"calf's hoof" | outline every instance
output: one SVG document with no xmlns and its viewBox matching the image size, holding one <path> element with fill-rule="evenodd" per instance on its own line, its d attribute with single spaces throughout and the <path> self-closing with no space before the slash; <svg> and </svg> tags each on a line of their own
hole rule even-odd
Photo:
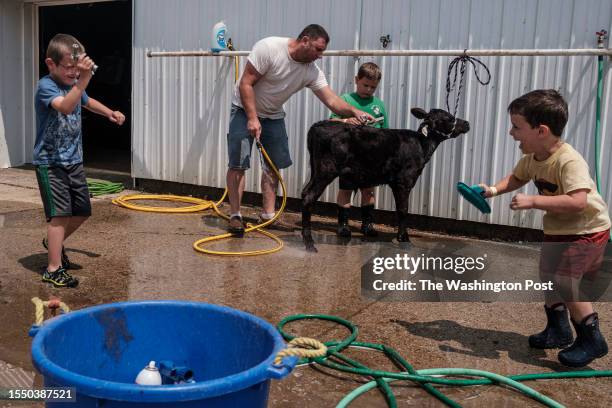
<svg viewBox="0 0 612 408">
<path fill-rule="evenodd" d="M 311 235 L 309 234 L 307 235 L 303 235 L 303 241 L 307 252 L 311 252 L 315 253 L 318 252 L 314 244 L 314 240 L 313 240 Z"/>
<path fill-rule="evenodd" d="M 407 232 L 405 231 L 401 232 L 398 232 L 396 238 L 398 242 L 410 242 L 409 236 Z"/>
<path fill-rule="evenodd" d="M 394 240 L 401 248 L 409 248 L 412 244 L 407 233 L 402 233 L 404 234 L 398 234 Z"/>
<path fill-rule="evenodd" d="M 374 224 L 370 223 L 366 223 L 368 224 L 362 224 L 361 228 L 360 230 L 364 237 L 371 238 L 378 237 L 378 231 L 375 229 Z"/>
<path fill-rule="evenodd" d="M 344 238 L 351 238 L 351 231 L 348 225 L 346 224 L 342 224 L 337 227 L 336 235 L 339 237 Z"/>
<path fill-rule="evenodd" d="M 306 243 L 305 246 L 307 252 L 313 253 L 317 253 L 318 251 L 315 246 L 314 243 Z"/>
</svg>

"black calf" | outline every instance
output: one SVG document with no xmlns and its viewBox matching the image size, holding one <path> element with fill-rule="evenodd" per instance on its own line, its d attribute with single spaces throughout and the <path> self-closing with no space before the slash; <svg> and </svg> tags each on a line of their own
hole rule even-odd
<svg viewBox="0 0 612 408">
<path fill-rule="evenodd" d="M 388 184 L 393 190 L 399 222 L 397 237 L 398 241 L 405 242 L 409 241 L 407 230 L 408 201 L 410 192 L 426 164 L 439 144 L 443 141 L 460 135 L 469 131 L 469 122 L 454 117 L 444 110 L 432 109 L 429 113 L 419 108 L 412 108 L 411 113 L 416 117 L 423 120 L 418 131 L 395 129 L 378 129 L 366 126 L 355 126 L 333 121 L 323 121 L 315 124 L 309 129 L 307 142 L 310 158 L 311 177 L 302 192 L 303 207 L 302 214 L 302 235 L 307 250 L 316 252 L 311 233 L 311 213 L 313 205 L 328 185 L 338 176 L 344 176 L 358 186 Z"/>
</svg>

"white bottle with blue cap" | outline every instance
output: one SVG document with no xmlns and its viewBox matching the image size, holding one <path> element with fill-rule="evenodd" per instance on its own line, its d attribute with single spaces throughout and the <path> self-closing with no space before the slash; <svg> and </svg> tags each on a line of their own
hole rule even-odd
<svg viewBox="0 0 612 408">
<path fill-rule="evenodd" d="M 155 361 L 151 361 L 145 368 L 140 371 L 135 380 L 135 383 L 141 385 L 161 385 L 162 381 L 161 376 L 158 369 L 155 364 Z"/>
<path fill-rule="evenodd" d="M 212 30 L 211 45 L 211 50 L 214 52 L 218 52 L 222 51 L 227 50 L 227 28 L 224 21 L 220 21 L 214 25 Z"/>
</svg>

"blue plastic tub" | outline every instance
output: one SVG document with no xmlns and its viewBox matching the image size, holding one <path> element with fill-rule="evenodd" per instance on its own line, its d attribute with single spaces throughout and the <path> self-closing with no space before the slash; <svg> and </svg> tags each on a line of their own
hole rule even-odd
<svg viewBox="0 0 612 408">
<path fill-rule="evenodd" d="M 281 367 L 273 366 L 272 362 L 277 352 L 286 347 L 282 337 L 271 324 L 253 315 L 226 307 L 202 303 L 173 301 L 148 301 L 109 304 L 78 310 L 47 321 L 35 335 L 32 346 L 32 357 L 34 365 L 43 376 L 45 387 L 76 387 L 77 403 L 62 403 L 48 402 L 46 406 L 111 408 L 124 407 L 186 408 L 199 407 L 263 407 L 267 405 L 270 379 L 280 379 L 289 374 L 298 360 L 294 357 L 286 358 Z M 134 383 L 137 374 L 150 361 L 171 360 L 177 365 L 193 369 L 195 383 L 157 386 L 142 386 Z"/>
</svg>

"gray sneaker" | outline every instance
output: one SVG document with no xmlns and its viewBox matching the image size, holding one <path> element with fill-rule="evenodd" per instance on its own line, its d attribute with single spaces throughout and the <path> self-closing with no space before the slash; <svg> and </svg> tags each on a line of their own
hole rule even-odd
<svg viewBox="0 0 612 408">
<path fill-rule="evenodd" d="M 43 274 L 42 281 L 52 283 L 56 287 L 77 287 L 79 282 L 78 279 L 72 276 L 62 267 L 53 272 L 49 272 L 47 269 Z"/>
</svg>

